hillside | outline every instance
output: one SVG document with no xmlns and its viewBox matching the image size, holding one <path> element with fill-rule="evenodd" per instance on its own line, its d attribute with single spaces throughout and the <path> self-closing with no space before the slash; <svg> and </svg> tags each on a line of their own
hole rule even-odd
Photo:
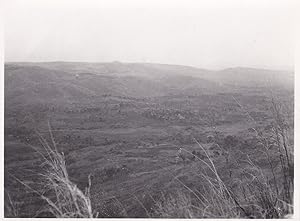
<svg viewBox="0 0 300 221">
<path fill-rule="evenodd" d="M 293 85 L 293 74 L 285 71 L 275 71 L 244 68 L 234 68 L 217 71 L 212 71 L 184 66 L 174 65 L 122 63 L 118 62 L 110 63 L 81 63 L 59 62 L 50 62 L 48 63 L 10 63 L 5 65 L 5 88 L 7 101 L 11 102 L 21 96 L 17 102 L 24 101 L 23 96 L 28 96 L 32 101 L 40 99 L 55 99 L 58 103 L 62 98 L 65 101 L 73 101 L 77 99 L 84 98 L 96 97 L 109 94 L 116 96 L 145 97 L 165 96 L 175 94 L 182 94 L 193 95 L 203 93 L 214 93 L 226 90 L 230 87 L 253 86 L 275 87 L 279 85 L 292 89 Z"/>
<path fill-rule="evenodd" d="M 283 147 L 283 141 L 276 141 L 275 131 L 279 122 L 284 131 L 284 146 L 293 155 L 293 73 L 288 72 L 245 68 L 234 68 L 217 71 L 200 69 L 186 66 L 143 63 L 94 63 L 50 62 L 48 63 L 6 63 L 5 71 L 5 190 L 18 206 L 17 217 L 53 217 L 51 213 L 45 211 L 46 203 L 30 190 L 19 183 L 15 177 L 31 185 L 37 190 L 50 195 L 39 182 L 41 178 L 42 164 L 36 150 L 44 151 L 38 134 L 50 141 L 49 124 L 59 151 L 64 153 L 67 169 L 71 179 L 82 191 L 87 185 L 87 178 L 91 173 L 91 199 L 94 210 L 99 212 L 99 217 L 149 217 L 171 218 L 186 217 L 186 210 L 179 214 L 178 208 L 174 207 L 171 215 L 166 212 L 159 211 L 159 203 L 182 207 L 182 203 L 194 211 L 198 204 L 197 197 L 189 192 L 186 187 L 205 195 L 210 193 L 200 172 L 210 177 L 208 166 L 202 162 L 208 162 L 207 157 L 196 141 L 206 150 L 227 187 L 242 205 L 262 205 L 252 194 L 259 194 L 262 189 L 260 185 L 238 187 L 237 183 L 251 183 L 251 174 L 260 177 L 253 165 L 257 166 L 267 178 L 271 189 L 275 193 L 274 176 L 278 182 L 278 188 L 283 191 L 294 191 L 284 186 L 278 150 Z M 250 215 L 259 218 L 281 217 L 290 211 L 289 206 L 280 214 L 266 212 L 268 208 L 252 208 L 245 208 L 254 213 Z M 190 216 L 199 218 L 224 217 L 220 215 L 209 216 L 199 212 Z M 274 114 L 274 100 L 279 105 L 278 116 Z M 285 200 L 291 198 L 284 198 L 287 192 L 281 192 L 276 195 Z M 11 214 L 10 209 L 5 208 L 6 217 L 17 216 Z M 238 211 L 240 217 L 251 217 L 247 213 Z M 263 149 L 261 140 L 266 141 L 269 149 Z M 195 156 L 181 154 L 183 149 Z M 249 158 L 253 164 L 249 165 Z"/>
</svg>

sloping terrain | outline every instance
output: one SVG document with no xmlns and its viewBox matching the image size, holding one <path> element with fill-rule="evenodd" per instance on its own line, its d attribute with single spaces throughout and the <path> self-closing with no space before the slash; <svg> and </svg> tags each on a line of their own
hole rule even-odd
<svg viewBox="0 0 300 221">
<path fill-rule="evenodd" d="M 56 99 L 58 103 L 60 99 L 75 101 L 83 97 L 88 98 L 92 96 L 96 97 L 104 95 L 139 97 L 150 97 L 168 95 L 174 93 L 182 93 L 181 91 L 187 93 L 191 88 L 197 91 L 205 90 L 205 92 L 213 91 L 217 89 L 217 85 L 213 82 L 197 77 L 185 75 L 190 72 L 196 73 L 195 69 L 181 68 L 183 72 L 176 70 L 176 67 L 164 68 L 149 65 L 129 64 L 131 65 L 115 64 L 90 65 L 82 65 L 81 70 L 79 64 L 57 63 L 49 63 L 25 64 L 10 64 L 6 65 L 5 85 L 7 102 L 11 102 L 21 96 L 17 102 L 21 102 L 25 94 L 33 100 L 38 99 Z"/>
<path fill-rule="evenodd" d="M 67 166 L 71 179 L 82 189 L 86 186 L 88 174 L 92 174 L 92 202 L 101 217 L 146 217 L 150 214 L 156 214 L 154 210 L 155 201 L 160 199 L 161 194 L 170 194 L 183 189 L 182 183 L 191 189 L 201 191 L 202 181 L 197 174 L 203 168 L 196 159 L 188 155 L 178 155 L 180 148 L 185 149 L 204 159 L 205 155 L 194 141 L 196 140 L 206 149 L 227 185 L 236 190 L 236 180 L 244 181 L 247 156 L 265 170 L 268 177 L 271 173 L 266 162 L 265 155 L 261 154 L 257 131 L 266 137 L 273 133 L 274 117 L 271 104 L 274 99 L 281 104 L 289 134 L 286 144 L 292 149 L 293 145 L 293 74 L 288 72 L 242 68 L 236 68 L 214 71 L 184 66 L 142 63 L 98 63 L 50 62 L 48 63 L 9 63 L 5 65 L 5 190 L 16 204 L 18 217 L 47 216 L 52 215 L 44 211 L 45 202 L 41 201 L 32 191 L 19 184 L 14 177 L 37 186 L 40 166 L 39 156 L 33 148 L 41 149 L 41 144 L 37 136 L 37 132 L 49 140 L 49 123 L 59 150 L 65 153 Z M 277 165 L 277 148 L 273 147 L 270 151 L 272 162 Z M 278 180 L 281 176 L 278 165 L 273 169 Z M 6 216 L 11 216 L 10 210 L 6 208 Z"/>
</svg>

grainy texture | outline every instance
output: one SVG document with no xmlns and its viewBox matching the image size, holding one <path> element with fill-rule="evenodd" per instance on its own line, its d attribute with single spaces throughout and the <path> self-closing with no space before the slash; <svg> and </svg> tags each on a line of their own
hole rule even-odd
<svg viewBox="0 0 300 221">
<path fill-rule="evenodd" d="M 246 68 L 234 68 L 218 71 L 205 70 L 186 66 L 136 63 L 85 63 L 52 62 L 48 63 L 6 63 L 5 68 L 5 217 L 143 217 L 190 218 L 281 218 L 293 212 L 293 101 L 294 97 L 292 72 L 276 71 Z M 82 204 L 78 199 L 88 203 L 81 209 Z M 84 191 L 87 186 L 90 194 Z"/>
</svg>

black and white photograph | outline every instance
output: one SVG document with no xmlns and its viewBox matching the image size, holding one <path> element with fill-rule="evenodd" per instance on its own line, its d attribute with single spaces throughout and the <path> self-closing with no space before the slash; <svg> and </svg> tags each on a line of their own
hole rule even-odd
<svg viewBox="0 0 300 221">
<path fill-rule="evenodd" d="M 295 219 L 295 182 L 294 129 L 295 83 L 296 1 L 288 0 L 197 0 L 139 0 L 6 0 L 2 9 L 4 17 L 3 92 L 3 185 L 2 189 L 4 218 L 65 218 L 224 219 Z"/>
</svg>

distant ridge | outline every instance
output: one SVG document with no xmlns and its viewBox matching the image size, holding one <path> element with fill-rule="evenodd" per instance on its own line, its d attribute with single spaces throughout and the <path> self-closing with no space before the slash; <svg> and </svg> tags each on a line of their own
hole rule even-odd
<svg viewBox="0 0 300 221">
<path fill-rule="evenodd" d="M 10 62 L 5 64 L 5 86 L 6 102 L 16 105 L 23 103 L 41 103 L 46 101 L 63 104 L 93 100 L 108 94 L 114 96 L 137 97 L 141 98 L 146 97 L 152 97 L 176 95 L 189 96 L 196 96 L 204 94 L 213 94 L 227 91 L 238 90 L 249 87 L 255 88 L 260 87 L 265 87 L 280 88 L 292 90 L 294 81 L 292 72 L 239 67 L 224 69 L 220 71 L 214 71 L 186 66 L 165 64 L 147 63 L 123 63 L 119 62 L 99 63 L 73 62 Z"/>
<path fill-rule="evenodd" d="M 271 68 L 244 66 L 238 66 L 223 68 L 212 68 L 214 69 L 207 68 L 203 68 L 190 65 L 172 64 L 165 63 L 145 62 L 131 62 L 113 61 L 109 62 L 83 61 L 61 61 L 57 60 L 59 61 L 39 61 L 35 62 L 27 61 L 6 61 L 5 64 L 19 64 L 23 65 L 34 64 L 56 64 L 54 63 L 61 64 L 82 64 L 107 65 L 111 64 L 128 65 L 142 65 L 155 66 L 159 67 L 166 66 L 179 67 L 183 68 L 183 67 L 187 68 L 200 70 L 207 71 L 217 71 L 234 70 L 236 69 L 241 70 L 245 70 L 247 69 L 260 71 L 258 70 L 279 71 L 290 72 L 294 72 L 294 68 L 292 67 L 280 68 Z"/>
</svg>

